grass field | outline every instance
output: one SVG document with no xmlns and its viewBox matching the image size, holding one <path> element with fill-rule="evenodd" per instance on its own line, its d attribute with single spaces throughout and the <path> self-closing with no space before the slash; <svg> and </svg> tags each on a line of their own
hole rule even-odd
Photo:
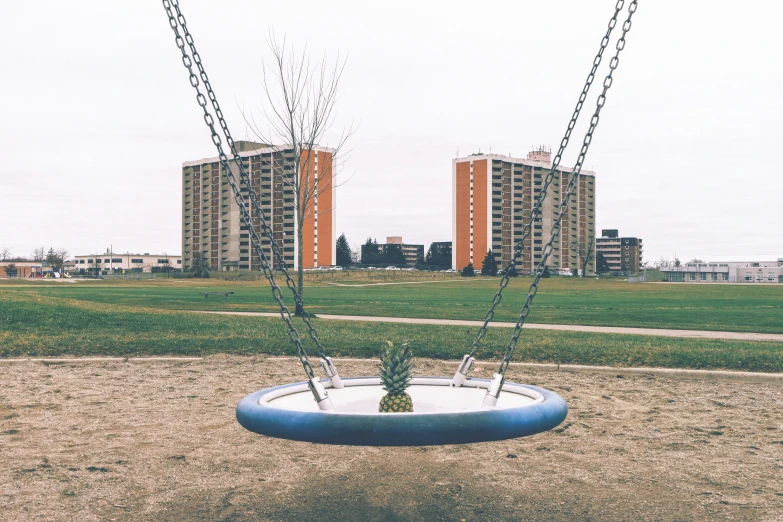
<svg viewBox="0 0 783 522">
<path fill-rule="evenodd" d="M 42 287 L 31 290 L 0 289 L 0 357 L 73 355 L 78 356 L 112 355 L 129 356 L 162 355 L 204 355 L 216 353 L 294 355 L 293 349 L 280 319 L 197 314 L 131 305 L 108 304 L 97 300 L 73 299 L 58 293 L 85 291 L 94 296 L 105 290 L 115 296 L 137 293 L 138 301 L 152 299 L 143 292 L 160 293 L 165 286 L 124 285 L 120 287 L 58 288 Z M 522 361 L 624 366 L 730 369 L 783 372 L 783 347 L 780 343 L 728 341 L 525 330 L 514 358 Z M 444 326 L 316 321 L 323 342 L 332 356 L 377 357 L 385 340 L 410 340 L 417 356 L 458 361 L 475 336 L 475 328 Z M 498 359 L 509 337 L 508 329 L 490 329 L 479 360 Z M 189 286 L 186 295 L 198 289 Z"/>
<path fill-rule="evenodd" d="M 778 333 L 783 333 L 783 285 L 629 284 L 622 280 L 607 279 L 552 278 L 543 281 L 527 322 L 534 323 L 566 324 Z M 385 272 L 379 273 L 357 272 L 309 274 L 305 294 L 306 307 L 310 313 L 479 320 L 483 318 L 498 284 L 498 278 L 478 278 L 470 280 L 443 274 Z M 171 279 L 137 282 L 90 282 L 74 284 L 18 283 L 0 282 L 0 292 L 69 299 L 100 304 L 114 304 L 171 310 L 275 311 L 276 307 L 266 281 L 244 281 Z M 512 279 L 495 314 L 498 321 L 514 321 L 526 295 L 530 278 Z M 200 293 L 208 291 L 235 291 L 229 299 L 213 296 L 206 300 Z M 384 284 L 412 280 L 420 284 Z M 286 299 L 291 295 L 284 289 Z"/>
</svg>

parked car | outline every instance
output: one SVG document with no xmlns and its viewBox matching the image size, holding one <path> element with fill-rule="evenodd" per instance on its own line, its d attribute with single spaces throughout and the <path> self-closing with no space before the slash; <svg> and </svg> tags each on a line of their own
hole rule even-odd
<svg viewBox="0 0 783 522">
<path fill-rule="evenodd" d="M 396 271 L 400 269 L 395 266 L 389 266 L 385 268 L 385 270 L 389 270 Z"/>
</svg>

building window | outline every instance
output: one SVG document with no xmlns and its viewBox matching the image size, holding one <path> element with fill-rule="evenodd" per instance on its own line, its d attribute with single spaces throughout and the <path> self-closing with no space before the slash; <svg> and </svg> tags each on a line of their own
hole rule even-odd
<svg viewBox="0 0 783 522">
<path fill-rule="evenodd" d="M 112 258 L 112 262 L 115 263 L 122 263 L 122 259 L 120 258 Z"/>
<path fill-rule="evenodd" d="M 131 260 L 131 263 L 136 264 L 141 264 L 143 263 L 143 259 L 136 258 Z"/>
<path fill-rule="evenodd" d="M 104 260 L 105 263 L 109 263 L 112 261 L 108 258 L 107 258 L 105 259 Z"/>
<path fill-rule="evenodd" d="M 752 273 L 747 271 L 745 273 L 745 281 L 747 282 L 751 282 L 752 280 Z"/>
<path fill-rule="evenodd" d="M 689 280 L 694 281 L 696 280 L 696 273 L 689 273 Z"/>
<path fill-rule="evenodd" d="M 701 273 L 700 276 L 700 280 L 702 281 L 706 281 L 707 277 L 706 279 L 707 274 L 705 273 Z"/>
<path fill-rule="evenodd" d="M 769 282 L 773 282 L 776 280 L 775 273 L 771 271 L 769 272 L 768 273 L 768 280 Z"/>
</svg>

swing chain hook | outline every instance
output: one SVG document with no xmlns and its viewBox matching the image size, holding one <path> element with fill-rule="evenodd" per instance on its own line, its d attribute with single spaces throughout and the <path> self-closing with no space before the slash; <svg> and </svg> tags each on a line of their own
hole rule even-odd
<svg viewBox="0 0 783 522">
<path fill-rule="evenodd" d="M 538 285 L 546 265 L 547 261 L 553 250 L 553 244 L 559 235 L 563 217 L 568 211 L 571 198 L 577 188 L 577 180 L 600 119 L 600 113 L 605 104 L 607 93 L 613 82 L 613 74 L 619 64 L 619 55 L 625 47 L 627 34 L 630 30 L 632 24 L 631 20 L 638 7 L 638 0 L 632 0 L 628 9 L 628 15 L 622 27 L 622 32 L 616 43 L 616 51 L 609 64 L 609 71 L 603 82 L 603 89 L 596 101 L 596 108 L 584 138 L 582 146 L 568 183 L 566 192 L 560 204 L 555 222 L 552 226 L 550 240 L 543 249 L 541 259 L 537 267 L 534 280 L 529 289 L 526 301 L 522 308 L 512 336 L 507 347 L 498 371 L 497 375 L 504 376 L 509 365 L 515 348 L 521 335 L 524 323 L 529 314 L 532 302 L 538 290 Z M 491 387 L 487 394 L 492 393 L 497 399 L 502 387 L 502 380 L 500 387 Z"/>
<path fill-rule="evenodd" d="M 178 0 L 167 0 L 176 13 L 176 21 L 182 29 L 184 39 L 190 49 L 195 65 L 213 108 L 215 115 L 224 134 L 235 164 L 239 168 L 240 179 L 248 189 L 247 194 L 253 207 L 254 215 L 259 217 L 261 231 L 270 241 L 274 257 L 284 274 L 287 286 L 293 295 L 297 310 L 301 311 L 301 317 L 307 327 L 309 336 L 314 343 L 322 360 L 326 358 L 325 350 L 305 308 L 295 283 L 288 270 L 279 246 L 273 237 L 273 230 L 269 225 L 257 194 L 252 187 L 249 175 L 245 169 L 242 159 L 238 152 L 214 92 L 195 45 L 194 40 L 187 27 L 187 22 L 179 7 Z M 255 241 L 254 247 L 258 250 L 261 240 L 254 227 L 250 226 L 249 231 L 251 241 Z M 233 175 L 230 170 L 228 174 Z M 244 206 L 240 204 L 240 209 Z"/>
<path fill-rule="evenodd" d="M 490 307 L 485 316 L 483 324 L 479 329 L 470 351 L 465 357 L 475 358 L 481 343 L 485 337 L 489 323 L 494 319 L 495 309 L 502 299 L 502 293 L 509 283 L 510 275 L 516 268 L 516 260 L 523 256 L 524 245 L 526 240 L 529 236 L 535 221 L 541 216 L 542 208 L 550 186 L 560 165 L 561 159 L 569 143 L 572 132 L 576 124 L 603 57 L 604 52 L 610 41 L 611 34 L 617 23 L 617 19 L 625 4 L 625 0 L 618 0 L 613 14 L 608 23 L 607 30 L 601 41 L 599 48 L 583 88 L 557 152 L 553 158 L 552 165 L 544 180 L 528 220 L 523 229 L 521 237 L 516 243 L 512 257 L 500 281 L 499 288 L 493 299 Z M 464 359 L 452 382 L 452 386 L 460 386 L 464 379 L 459 376 L 465 363 Z"/>
<path fill-rule="evenodd" d="M 189 73 L 190 84 L 197 92 L 196 98 L 204 113 L 204 119 L 210 131 L 213 143 L 217 148 L 221 167 L 228 181 L 239 209 L 243 224 L 249 228 L 252 243 L 261 261 L 261 267 L 272 289 L 273 296 L 279 304 L 281 317 L 286 324 L 289 337 L 296 348 L 298 357 L 303 368 L 309 379 L 309 386 L 320 409 L 331 410 L 331 402 L 325 390 L 316 377 L 297 330 L 292 324 L 290 311 L 283 301 L 282 291 L 276 281 L 268 259 L 261 245 L 261 240 L 255 232 L 252 220 L 223 148 L 221 139 L 215 128 L 214 120 L 207 107 L 207 102 L 199 87 L 199 79 L 193 70 L 193 63 L 196 62 L 209 97 L 221 123 L 221 127 L 234 152 L 237 165 L 243 170 L 242 161 L 236 154 L 231 137 L 215 96 L 194 46 L 192 37 L 186 28 L 184 17 L 179 9 L 177 0 L 161 0 L 169 20 L 169 24 L 175 35 L 175 41 L 182 54 L 182 61 Z M 192 59 L 185 48 L 186 41 L 194 55 Z M 285 263 L 281 263 L 284 272 L 289 280 L 291 279 L 286 268 Z M 274 249 L 277 245 L 273 237 L 269 236 Z M 179 27 L 182 27 L 185 38 L 180 35 Z M 259 214 L 265 225 L 264 214 Z M 312 328 L 308 317 L 307 323 Z M 176 17 L 172 8 L 177 11 Z M 252 191 L 248 182 L 247 187 Z"/>
</svg>

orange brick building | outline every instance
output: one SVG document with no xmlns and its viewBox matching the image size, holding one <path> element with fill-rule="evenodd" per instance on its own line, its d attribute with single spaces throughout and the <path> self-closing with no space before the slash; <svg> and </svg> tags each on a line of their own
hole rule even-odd
<svg viewBox="0 0 783 522">
<path fill-rule="evenodd" d="M 543 185 L 543 180 L 551 168 L 551 153 L 543 148 L 528 154 L 526 159 L 487 154 L 477 154 L 452 160 L 452 222 L 453 236 L 452 265 L 460 270 L 470 263 L 479 271 L 490 248 L 502 268 L 511 262 L 515 244 L 519 240 Z M 595 173 L 583 170 L 579 176 L 576 193 L 571 199 L 568 212 L 564 217 L 562 230 L 547 264 L 553 268 L 571 268 L 575 274 L 581 266 L 579 260 L 580 250 L 584 254 L 595 240 Z M 517 270 L 522 273 L 532 272 L 541 258 L 543 247 L 551 237 L 550 231 L 560 205 L 561 189 L 566 187 L 573 169 L 559 167 L 542 206 L 542 214 L 525 242 L 521 257 L 515 260 Z M 588 264 L 588 272 L 594 272 L 595 260 Z"/>
<path fill-rule="evenodd" d="M 250 232 L 243 223 L 231 189 L 223 174 L 217 157 L 183 163 L 183 218 L 182 253 L 183 270 L 190 270 L 198 260 L 201 255 L 214 271 L 260 270 L 260 259 L 250 242 Z M 298 220 L 292 183 L 294 151 L 281 146 L 274 146 L 238 140 L 236 146 L 250 180 L 251 186 L 258 196 L 263 210 L 287 266 L 292 269 L 298 267 L 298 245 L 296 238 Z M 308 180 L 309 189 L 316 188 L 315 195 L 310 203 L 303 223 L 303 269 L 334 265 L 336 257 L 335 186 L 333 182 L 333 150 L 315 146 L 311 151 L 304 153 L 301 161 L 300 184 Z M 248 208 L 268 259 L 275 265 L 270 242 L 264 237 L 253 206 L 248 203 Z M 232 170 L 239 183 L 239 170 L 232 159 Z M 246 197 L 249 193 L 246 186 L 240 182 L 241 194 Z"/>
</svg>

